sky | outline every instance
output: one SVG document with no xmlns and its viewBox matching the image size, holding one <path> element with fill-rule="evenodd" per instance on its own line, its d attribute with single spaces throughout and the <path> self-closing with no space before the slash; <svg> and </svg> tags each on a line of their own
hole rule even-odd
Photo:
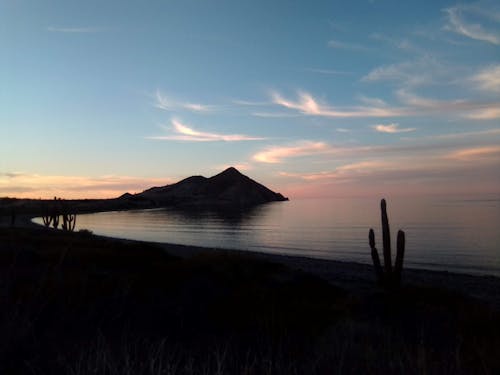
<svg viewBox="0 0 500 375">
<path fill-rule="evenodd" d="M 447 194 L 467 195 L 500 194 L 500 1 L 459 2 L 449 1 L 280 1 L 218 1 L 204 0 L 96 1 L 0 0 L 0 196 L 40 198 L 106 198 L 172 183 L 192 175 L 211 176 L 230 166 L 290 198 Z"/>
</svg>

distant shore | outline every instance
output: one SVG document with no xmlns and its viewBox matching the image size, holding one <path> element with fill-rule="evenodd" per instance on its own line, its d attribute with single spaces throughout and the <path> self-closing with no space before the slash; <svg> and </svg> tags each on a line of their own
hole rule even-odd
<svg viewBox="0 0 500 375">
<path fill-rule="evenodd" d="M 95 235 L 95 237 L 104 238 L 121 242 L 159 246 L 168 253 L 183 258 L 188 258 L 206 252 L 222 252 L 241 253 L 253 256 L 266 261 L 282 264 L 292 269 L 303 271 L 324 279 L 332 285 L 353 291 L 358 294 L 371 293 L 377 288 L 373 267 L 369 264 L 365 264 L 353 262 L 312 258 L 279 254 L 274 254 L 235 249 L 225 249 L 167 243 L 160 243 L 116 238 L 105 236 Z M 403 282 L 411 285 L 444 289 L 463 294 L 480 300 L 496 309 L 500 309 L 500 278 L 487 275 L 472 275 L 445 271 L 405 268 L 403 274 Z M 16 218 L 16 226 L 35 230 L 44 228 L 32 222 L 34 215 L 25 215 Z M 10 217 L 0 217 L 0 227 L 5 227 L 9 225 Z"/>
</svg>

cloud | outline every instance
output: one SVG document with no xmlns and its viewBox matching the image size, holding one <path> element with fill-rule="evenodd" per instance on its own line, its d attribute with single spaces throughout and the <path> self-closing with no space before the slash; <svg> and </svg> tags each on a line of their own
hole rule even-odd
<svg viewBox="0 0 500 375">
<path fill-rule="evenodd" d="M 369 82 L 392 81 L 396 82 L 399 86 L 406 87 L 414 87 L 426 85 L 434 85 L 443 82 L 447 83 L 451 80 L 455 79 L 456 75 L 456 71 L 448 64 L 443 64 L 431 56 L 426 55 L 418 59 L 411 60 L 393 64 L 379 66 L 373 69 L 360 80 L 363 82 Z"/>
<path fill-rule="evenodd" d="M 155 94 L 155 101 L 154 106 L 157 108 L 168 111 L 182 110 L 186 110 L 199 113 L 203 113 L 210 112 L 215 110 L 215 106 L 211 105 L 207 105 L 195 103 L 183 102 L 178 101 L 166 96 L 158 89 Z"/>
<path fill-rule="evenodd" d="M 496 64 L 482 69 L 477 73 L 469 79 L 476 85 L 478 89 L 485 91 L 496 93 L 500 93 L 500 64 Z"/>
<path fill-rule="evenodd" d="M 105 31 L 105 29 L 104 28 L 96 27 L 54 27 L 50 26 L 52 27 L 47 27 L 47 31 L 51 32 L 66 33 L 97 33 Z"/>
<path fill-rule="evenodd" d="M 500 119 L 500 104 L 499 102 L 497 107 L 496 107 L 477 110 L 470 112 L 464 117 L 476 120 L 485 120 Z"/>
<path fill-rule="evenodd" d="M 146 178 L 126 176 L 102 176 L 98 177 L 76 176 L 43 175 L 26 173 L 4 173 L 3 176 L 15 175 L 15 178 L 10 177 L 4 178 L 0 174 L 0 191 L 3 195 L 20 198 L 42 198 L 47 199 L 56 196 L 68 199 L 87 198 L 112 198 L 117 197 L 126 192 L 140 192 L 152 186 L 161 186 L 173 182 L 168 179 L 160 178 Z"/>
<path fill-rule="evenodd" d="M 470 132 L 450 133 L 445 134 L 422 137 L 418 138 L 422 140 L 429 140 L 444 139 L 442 140 L 451 139 L 469 139 L 479 137 L 483 137 L 490 138 L 494 136 L 500 135 L 500 129 L 485 129 L 487 130 L 482 130 Z M 417 140 L 417 138 L 412 138 L 412 140 Z"/>
<path fill-rule="evenodd" d="M 299 183 L 291 188 L 299 192 L 306 186 L 312 187 L 313 195 L 323 194 L 348 195 L 366 194 L 370 195 L 385 194 L 421 194 L 426 192 L 433 193 L 442 192 L 447 194 L 452 193 L 499 192 L 500 176 L 497 172 L 500 165 L 500 146 L 473 146 L 466 148 L 459 148 L 447 153 L 442 150 L 437 150 L 430 152 L 407 153 L 403 150 L 389 158 L 373 155 L 365 155 L 361 160 L 353 161 L 349 159 L 328 161 L 328 165 L 335 164 L 340 165 L 328 170 L 313 171 L 304 173 L 292 171 L 286 171 L 280 172 L 280 176 L 307 182 L 307 186 Z M 294 168 L 294 164 L 290 164 L 290 168 Z"/>
<path fill-rule="evenodd" d="M 354 163 L 342 165 L 336 168 L 332 171 L 324 171 L 313 173 L 303 173 L 305 174 L 298 173 L 280 172 L 280 176 L 299 178 L 304 180 L 313 181 L 319 180 L 343 178 L 348 174 L 354 174 L 352 173 L 361 174 L 366 173 L 373 170 L 379 170 L 382 168 L 386 168 L 391 164 L 384 161 L 362 161 Z"/>
<path fill-rule="evenodd" d="M 322 74 L 327 75 L 350 75 L 354 73 L 350 72 L 344 71 L 330 69 L 312 68 L 306 68 L 302 70 L 304 71 L 314 73 Z"/>
<path fill-rule="evenodd" d="M 293 101 L 288 99 L 283 98 L 280 94 L 276 92 L 272 93 L 272 101 L 276 104 L 286 108 L 296 110 L 305 115 L 320 116 L 334 118 L 349 118 L 372 117 L 388 117 L 405 115 L 405 111 L 400 108 L 394 108 L 375 106 L 357 106 L 344 109 L 337 109 L 328 105 L 321 103 L 310 94 L 306 92 L 299 91 L 298 95 L 299 97 L 297 101 Z"/>
<path fill-rule="evenodd" d="M 221 141 L 228 142 L 251 141 L 265 140 L 267 138 L 248 136 L 249 135 L 231 134 L 225 134 L 211 133 L 198 131 L 186 125 L 175 119 L 172 119 L 172 129 L 176 135 L 157 136 L 147 137 L 148 139 L 163 140 L 185 141 L 194 142 L 212 142 Z"/>
<path fill-rule="evenodd" d="M 416 130 L 416 128 L 400 128 L 398 124 L 392 123 L 390 124 L 378 124 L 373 126 L 373 127 L 377 132 L 388 133 L 392 133 L 390 134 L 397 133 L 402 133 L 411 132 Z"/>
<path fill-rule="evenodd" d="M 383 100 L 379 98 L 367 97 L 362 95 L 358 97 L 359 100 L 366 105 L 376 107 L 387 107 L 387 103 Z"/>
<path fill-rule="evenodd" d="M 445 101 L 427 98 L 420 96 L 414 94 L 404 89 L 396 90 L 396 95 L 399 99 L 402 102 L 406 105 L 414 107 L 421 109 L 443 109 L 455 106 L 465 102 L 462 100 L 458 100 L 453 102 L 449 101 Z"/>
<path fill-rule="evenodd" d="M 498 14 L 493 11 L 487 12 L 476 6 L 458 5 L 443 10 L 447 16 L 447 23 L 444 29 L 472 39 L 490 43 L 496 45 L 500 45 L 500 33 L 496 30 L 486 30 L 478 21 L 484 22 L 493 21 L 493 27 L 498 28 L 499 19 L 498 18 Z M 468 20 L 474 17 L 474 21 L 470 21 Z"/>
<path fill-rule="evenodd" d="M 407 106 L 414 107 L 413 112 L 423 114 L 435 113 L 440 114 L 449 113 L 454 114 L 458 114 L 462 117 L 471 119 L 482 120 L 486 120 L 499 118 L 500 110 L 500 102 L 474 102 L 462 99 L 452 100 L 437 100 L 416 95 L 403 89 L 401 89 L 396 92 L 397 97 Z"/>
<path fill-rule="evenodd" d="M 3 173 L 0 173 L 0 177 L 4 176 L 5 177 L 11 178 L 13 178 L 11 179 L 25 176 L 25 174 L 21 172 L 7 172 Z"/>
<path fill-rule="evenodd" d="M 231 101 L 233 102 L 231 103 L 242 106 L 265 106 L 269 105 L 269 102 L 254 101 L 246 100 L 235 99 Z"/>
<path fill-rule="evenodd" d="M 327 144 L 322 142 L 303 141 L 295 145 L 289 146 L 273 146 L 268 148 L 263 151 L 257 153 L 253 156 L 253 160 L 264 163 L 280 163 L 289 158 L 323 153 L 329 150 L 331 148 Z"/>
<path fill-rule="evenodd" d="M 288 113 L 280 112 L 254 112 L 253 111 L 252 116 L 264 118 L 291 118 L 300 116 L 301 115 Z"/>
<path fill-rule="evenodd" d="M 497 162 L 500 161 L 500 146 L 494 145 L 496 146 L 490 146 L 474 147 L 463 149 L 458 150 L 451 153 L 447 156 L 453 159 L 458 159 L 464 161 L 476 161 L 479 159 L 486 160 L 484 159 L 489 159 Z"/>
<path fill-rule="evenodd" d="M 351 43 L 342 42 L 334 40 L 330 40 L 327 45 L 331 48 L 358 51 L 368 51 L 371 49 L 362 45 Z"/>
<path fill-rule="evenodd" d="M 400 50 L 418 54 L 421 55 L 426 53 L 421 48 L 417 47 L 411 43 L 408 39 L 404 38 L 397 38 L 380 33 L 375 32 L 369 35 L 371 39 L 385 43 Z"/>
</svg>

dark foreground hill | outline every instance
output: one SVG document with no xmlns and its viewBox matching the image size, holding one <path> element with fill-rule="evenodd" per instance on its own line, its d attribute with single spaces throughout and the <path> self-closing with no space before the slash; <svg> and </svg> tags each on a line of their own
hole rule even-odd
<svg viewBox="0 0 500 375">
<path fill-rule="evenodd" d="M 171 205 L 196 208 L 201 207 L 242 208 L 254 206 L 260 204 L 276 201 L 284 201 L 289 200 L 281 194 L 274 192 L 261 184 L 242 174 L 236 168 L 230 167 L 222 172 L 209 178 L 201 176 L 195 176 L 189 177 L 177 183 L 161 187 L 154 187 L 132 196 L 128 195 L 123 197 L 123 199 L 135 200 L 148 200 L 152 202 L 157 206 L 164 206 Z"/>
<path fill-rule="evenodd" d="M 402 288 L 390 291 L 378 288 L 371 267 L 363 265 L 352 268 L 348 264 L 303 259 L 334 275 L 344 274 L 345 282 L 329 281 L 284 265 L 277 255 L 264 258 L 256 254 L 117 240 L 95 236 L 88 231 L 72 233 L 36 228 L 0 228 L 0 374 L 82 374 L 137 375 L 170 374 L 188 375 L 203 374 L 289 375 L 308 374 L 440 374 L 500 374 L 500 311 L 456 289 L 450 281 L 441 287 L 428 283 L 414 285 L 405 274 Z M 494 281 L 470 276 L 469 282 L 487 285 Z M 358 277 L 365 266 L 372 276 L 364 282 Z M 451 274 L 445 280 L 454 280 Z"/>
</svg>

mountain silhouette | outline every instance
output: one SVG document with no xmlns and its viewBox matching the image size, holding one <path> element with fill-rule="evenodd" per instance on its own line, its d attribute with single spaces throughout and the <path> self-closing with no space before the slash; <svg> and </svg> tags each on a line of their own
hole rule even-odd
<svg viewBox="0 0 500 375">
<path fill-rule="evenodd" d="M 207 207 L 224 208 L 243 208 L 274 201 L 285 201 L 289 199 L 279 193 L 275 193 L 266 187 L 239 172 L 236 168 L 230 167 L 222 172 L 209 178 L 201 176 L 192 176 L 173 184 L 160 187 L 154 187 L 134 195 L 132 199 L 147 200 L 153 202 L 157 206 Z M 127 196 L 126 200 L 132 198 Z"/>
</svg>

